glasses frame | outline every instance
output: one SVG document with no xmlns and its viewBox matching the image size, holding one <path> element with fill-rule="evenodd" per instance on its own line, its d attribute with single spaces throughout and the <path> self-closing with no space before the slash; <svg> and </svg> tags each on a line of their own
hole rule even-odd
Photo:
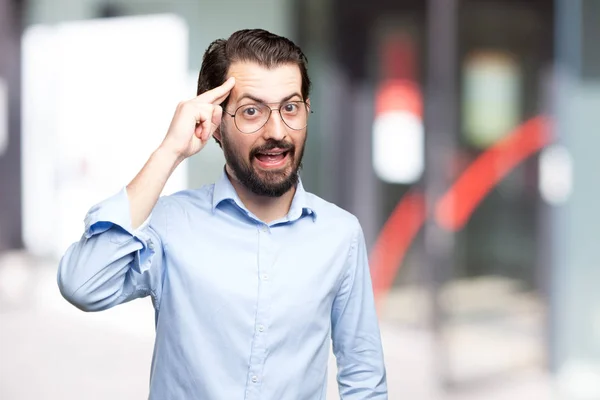
<svg viewBox="0 0 600 400">
<path fill-rule="evenodd" d="M 244 134 L 253 134 L 257 132 L 265 126 L 268 122 L 272 115 L 272 112 L 275 111 L 279 112 L 280 117 L 283 123 L 290 129 L 298 131 L 304 129 L 308 126 L 309 115 L 314 113 L 311 109 L 310 105 L 304 100 L 293 100 L 282 103 L 278 108 L 272 108 L 268 106 L 274 104 L 280 104 L 278 103 L 259 103 L 265 106 L 269 109 L 269 114 L 266 120 L 260 127 L 253 131 L 249 132 L 244 131 L 239 128 L 237 121 L 235 117 L 238 111 L 243 107 L 249 106 L 246 104 L 242 105 L 236 108 L 233 114 L 228 111 L 224 108 L 223 109 L 226 114 L 233 118 L 235 126 L 238 130 Z M 308 112 L 307 116 L 306 125 L 301 128 L 294 128 L 289 125 L 281 114 L 281 108 L 290 103 L 302 103 L 306 108 Z"/>
</svg>

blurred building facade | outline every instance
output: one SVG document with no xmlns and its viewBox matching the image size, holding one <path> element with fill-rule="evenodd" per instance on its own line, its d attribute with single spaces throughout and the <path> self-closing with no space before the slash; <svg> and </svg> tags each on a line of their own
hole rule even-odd
<svg viewBox="0 0 600 400">
<path fill-rule="evenodd" d="M 543 136 L 542 132 L 519 133 L 529 122 L 550 112 L 547 95 L 550 75 L 555 61 L 555 10 L 552 1 L 462 1 L 458 2 L 382 1 L 365 2 L 308 2 L 300 32 L 319 80 L 312 102 L 318 105 L 319 136 L 312 145 L 321 152 L 320 161 L 332 163 L 318 169 L 330 174 L 318 174 L 321 191 L 360 217 L 370 244 L 390 254 L 399 246 L 406 250 L 394 260 L 374 260 L 373 270 L 395 280 L 381 283 L 386 294 L 384 314 L 402 324 L 432 327 L 439 334 L 440 379 L 447 384 L 460 384 L 534 364 L 546 365 L 547 345 L 544 336 L 547 307 L 546 288 L 550 274 L 549 265 L 541 262 L 541 257 L 549 248 L 543 237 L 544 201 L 540 192 L 540 152 L 525 152 L 526 142 L 513 147 L 524 154 L 518 163 L 514 152 L 492 156 L 491 147 L 513 136 Z M 403 202 L 415 194 L 425 194 L 428 200 L 423 206 Z M 477 346 L 497 348 L 493 353 L 467 351 Z M 381 237 L 383 230 L 396 233 L 390 243 Z M 449 207 L 440 207 L 454 195 Z"/>
<path fill-rule="evenodd" d="M 8 148 L 3 154 L 0 140 L 0 250 L 22 246 L 21 224 L 20 136 L 18 66 L 15 62 L 20 36 L 17 21 L 23 21 L 23 27 L 77 20 L 174 12 L 186 22 L 189 32 L 190 97 L 204 49 L 214 39 L 246 27 L 261 27 L 294 38 L 307 53 L 314 85 L 312 99 L 315 113 L 310 123 L 303 178 L 308 189 L 356 214 L 361 219 L 372 254 L 374 280 L 381 303 L 382 317 L 404 326 L 435 331 L 439 348 L 439 380 L 450 387 L 532 367 L 550 370 L 568 391 L 592 398 L 600 391 L 600 354 L 600 297 L 596 288 L 600 272 L 596 265 L 597 231 L 600 221 L 594 176 L 600 139 L 600 49 L 600 8 L 595 0 L 389 0 L 353 1 L 324 0 L 280 1 L 150 1 L 0 0 L 6 24 L 1 24 L 0 69 L 9 101 Z M 194 188 L 217 177 L 224 159 L 214 144 L 188 162 L 187 185 Z"/>
</svg>

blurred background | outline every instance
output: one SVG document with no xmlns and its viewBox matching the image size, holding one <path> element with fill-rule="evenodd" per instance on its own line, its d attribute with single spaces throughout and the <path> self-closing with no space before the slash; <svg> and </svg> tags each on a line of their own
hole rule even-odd
<svg viewBox="0 0 600 400">
<path fill-rule="evenodd" d="M 153 312 L 150 301 L 139 300 L 102 313 L 84 314 L 61 299 L 55 279 L 58 260 L 68 245 L 81 236 L 86 209 L 129 182 L 164 136 L 177 102 L 195 95 L 196 80 L 204 50 L 213 39 L 227 37 L 236 29 L 261 27 L 294 39 L 307 53 L 314 90 L 303 178 L 306 188 L 356 214 L 365 230 L 386 355 L 391 399 L 600 399 L 600 270 L 598 264 L 600 108 L 600 1 L 594 0 L 220 0 L 53 0 L 0 0 L 0 399 L 146 399 L 153 342 Z M 224 156 L 213 142 L 177 170 L 164 193 L 211 183 L 221 171 Z M 330 371 L 330 398 L 336 398 L 334 359 Z"/>
</svg>

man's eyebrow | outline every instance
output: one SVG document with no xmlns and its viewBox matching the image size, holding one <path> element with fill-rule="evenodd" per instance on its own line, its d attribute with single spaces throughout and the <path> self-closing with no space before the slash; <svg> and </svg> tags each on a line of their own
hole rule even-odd
<svg viewBox="0 0 600 400">
<path fill-rule="evenodd" d="M 264 100 L 254 96 L 250 94 L 244 93 L 238 100 L 238 102 L 244 99 L 249 99 L 259 103 L 266 104 L 271 104 L 273 103 L 269 103 Z M 302 96 L 299 93 L 295 92 L 281 99 L 279 103 L 282 103 L 287 101 L 295 97 L 299 97 L 301 100 Z"/>
</svg>

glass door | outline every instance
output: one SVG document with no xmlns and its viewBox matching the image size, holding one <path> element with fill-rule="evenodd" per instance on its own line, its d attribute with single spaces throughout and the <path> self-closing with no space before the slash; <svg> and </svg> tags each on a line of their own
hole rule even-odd
<svg viewBox="0 0 600 400">
<path fill-rule="evenodd" d="M 552 62 L 552 3 L 504 1 L 464 1 L 460 2 L 458 18 L 459 124 L 456 140 L 457 145 L 455 182 L 463 179 L 463 194 L 454 211 L 463 218 L 451 227 L 455 230 L 452 269 L 439 294 L 442 320 L 440 333 L 447 363 L 447 382 L 458 384 L 486 379 L 515 372 L 523 368 L 540 367 L 545 364 L 545 304 L 540 279 L 546 271 L 538 269 L 539 246 L 543 246 L 537 220 L 541 206 L 538 188 L 538 170 L 537 149 L 531 146 L 532 138 L 540 136 L 541 124 L 537 123 L 543 110 L 543 72 Z M 461 191 L 460 186 L 451 186 L 449 190 Z"/>
</svg>

